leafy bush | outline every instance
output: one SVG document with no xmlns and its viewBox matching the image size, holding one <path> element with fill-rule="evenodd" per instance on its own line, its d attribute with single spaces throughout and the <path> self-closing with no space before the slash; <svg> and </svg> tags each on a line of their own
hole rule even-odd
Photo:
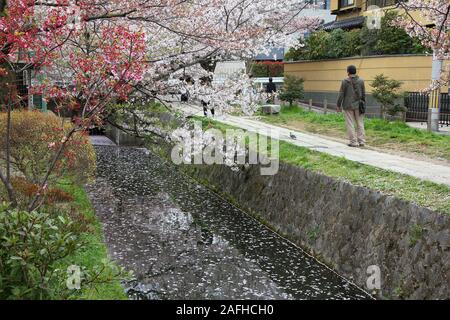
<svg viewBox="0 0 450 320">
<path fill-rule="evenodd" d="M 13 161 L 14 171 L 19 172 L 31 183 L 39 183 L 42 179 L 59 148 L 65 135 L 73 126 L 69 123 L 63 123 L 62 119 L 51 113 L 44 113 L 37 111 L 13 111 L 11 115 L 12 119 L 11 138 L 11 157 Z M 78 181 L 84 181 L 93 175 L 95 168 L 95 152 L 86 133 L 77 132 L 72 137 L 67 144 L 62 155 L 56 165 L 54 172 L 52 173 L 50 181 L 53 181 L 62 175 L 71 176 Z M 0 134 L 3 138 L 6 134 L 6 113 L 0 113 Z M 5 139 L 1 139 L 0 144 L 0 161 L 5 159 L 6 144 Z"/>
<path fill-rule="evenodd" d="M 340 29 L 334 29 L 329 35 L 326 46 L 327 50 L 326 54 L 327 58 L 338 58 L 345 57 L 347 49 L 344 44 L 347 41 L 343 40 L 345 39 L 346 32 L 344 30 Z"/>
<path fill-rule="evenodd" d="M 304 47 L 299 49 L 291 49 L 286 55 L 286 59 L 291 60 L 309 60 L 332 59 L 345 57 L 356 56 L 360 54 L 360 47 L 361 43 L 359 33 L 359 29 L 349 31 L 345 31 L 341 29 L 336 29 L 331 32 L 327 32 L 323 30 L 317 31 L 304 40 Z"/>
<path fill-rule="evenodd" d="M 283 88 L 279 96 L 281 100 L 289 102 L 290 106 L 292 106 L 294 101 L 299 100 L 301 100 L 304 96 L 304 80 L 300 78 L 291 75 L 287 75 L 285 78 Z"/>
<path fill-rule="evenodd" d="M 39 190 L 39 186 L 36 184 L 30 182 L 26 179 L 22 177 L 12 177 L 12 184 L 17 194 L 20 198 L 21 202 L 28 203 Z M 73 196 L 58 188 L 47 188 L 46 190 L 42 190 L 45 204 L 50 205 L 56 203 L 70 202 L 74 201 Z"/>
<path fill-rule="evenodd" d="M 350 57 L 357 56 L 361 55 L 361 49 L 362 43 L 361 45 L 360 29 L 352 29 L 354 30 L 347 31 L 344 33 L 343 44 L 343 57 Z"/>
<path fill-rule="evenodd" d="M 420 54 L 426 52 L 426 48 L 422 46 L 418 40 L 410 37 L 405 31 L 404 29 L 394 26 L 393 23 L 397 18 L 399 14 L 395 11 L 386 11 L 381 20 L 381 29 L 369 29 L 365 23 L 361 29 L 362 55 L 402 54 Z"/>
<path fill-rule="evenodd" d="M 295 61 L 304 60 L 303 55 L 304 57 L 304 48 L 302 47 L 300 48 L 291 48 L 286 52 L 284 57 L 285 59 L 285 61 Z"/>
<path fill-rule="evenodd" d="M 371 85 L 374 89 L 372 93 L 373 97 L 381 104 L 381 112 L 382 118 L 385 118 L 385 114 L 387 113 L 392 116 L 396 115 L 400 112 L 405 111 L 405 108 L 400 105 L 397 101 L 404 95 L 399 92 L 402 85 L 401 81 L 390 79 L 382 74 L 378 74 L 380 75 L 376 75 Z"/>
<path fill-rule="evenodd" d="M 328 51 L 330 34 L 323 30 L 314 33 L 309 36 L 306 40 L 304 54 L 304 59 L 309 60 L 316 60 L 329 58 Z"/>
<path fill-rule="evenodd" d="M 368 29 L 366 22 L 361 29 L 355 29 L 347 31 L 340 29 L 336 29 L 330 32 L 322 30 L 313 33 L 307 38 L 301 41 L 305 47 L 298 49 L 293 49 L 289 50 L 285 57 L 288 60 L 310 60 L 333 59 L 348 57 L 359 56 L 394 54 L 421 54 L 427 52 L 426 48 L 422 46 L 418 40 L 410 37 L 404 30 L 393 25 L 399 14 L 394 11 L 387 11 L 381 21 L 381 29 Z"/>
<path fill-rule="evenodd" d="M 45 299 L 61 295 L 62 273 L 54 268 L 55 264 L 75 252 L 81 245 L 78 238 L 71 230 L 72 222 L 63 216 L 51 217 L 45 213 L 10 210 L 4 204 L 0 209 L 0 299 Z"/>
<path fill-rule="evenodd" d="M 0 207 L 0 299 L 60 299 L 75 298 L 83 292 L 67 285 L 70 280 L 67 268 L 72 265 L 71 260 L 74 255 L 82 251 L 85 247 L 83 233 L 79 233 L 79 225 L 64 214 L 57 215 L 50 213 L 21 211 L 11 209 L 3 203 Z M 128 276 L 123 268 L 119 268 L 104 260 L 101 264 L 88 268 L 80 267 L 80 289 L 90 288 Z"/>
<path fill-rule="evenodd" d="M 268 68 L 269 77 L 282 77 L 284 74 L 284 63 L 282 62 L 265 62 L 262 64 L 266 64 Z"/>
<path fill-rule="evenodd" d="M 260 63 L 255 63 L 251 64 L 251 73 L 253 76 L 254 77 L 268 77 L 268 73 L 267 66 L 264 65 Z"/>
<path fill-rule="evenodd" d="M 250 72 L 253 76 L 254 77 L 279 77 L 283 76 L 284 72 L 284 66 L 282 62 L 268 61 L 266 62 L 256 62 L 252 64 L 251 63 L 251 68 Z"/>
</svg>

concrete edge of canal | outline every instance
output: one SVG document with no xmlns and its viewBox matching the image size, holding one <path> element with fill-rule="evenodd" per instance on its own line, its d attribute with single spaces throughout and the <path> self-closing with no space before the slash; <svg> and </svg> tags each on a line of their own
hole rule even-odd
<svg viewBox="0 0 450 320">
<path fill-rule="evenodd" d="M 259 168 L 255 166 L 236 172 L 225 166 L 189 166 L 188 171 L 190 175 L 199 180 L 209 183 L 217 190 L 251 212 L 255 213 L 270 226 L 330 266 L 341 275 L 351 280 L 361 287 L 366 288 L 368 277 L 367 271 L 370 266 L 378 266 L 381 272 L 381 290 L 378 297 L 391 298 L 424 299 L 447 299 L 450 295 L 448 287 L 450 271 L 450 217 L 399 199 L 343 182 L 290 165 L 281 164 L 279 173 L 274 176 L 261 176 Z"/>
<path fill-rule="evenodd" d="M 450 295 L 448 287 L 450 272 L 450 217 L 406 201 L 371 190 L 344 182 L 288 164 L 281 163 L 279 173 L 274 176 L 261 176 L 259 166 L 255 165 L 235 171 L 224 165 L 201 166 L 189 165 L 179 168 L 198 181 L 207 185 L 265 223 L 273 229 L 310 253 L 329 266 L 339 274 L 363 288 L 367 288 L 368 267 L 377 266 L 381 272 L 381 289 L 377 294 L 379 298 L 398 299 L 448 299 Z"/>
</svg>

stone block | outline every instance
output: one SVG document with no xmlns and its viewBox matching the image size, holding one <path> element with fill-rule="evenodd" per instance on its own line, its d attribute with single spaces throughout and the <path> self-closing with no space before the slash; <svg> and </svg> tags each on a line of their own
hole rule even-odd
<svg viewBox="0 0 450 320">
<path fill-rule="evenodd" d="M 262 112 L 266 114 L 279 114 L 281 110 L 281 106 L 279 105 L 275 105 L 270 104 L 266 105 L 263 105 L 262 108 Z"/>
</svg>

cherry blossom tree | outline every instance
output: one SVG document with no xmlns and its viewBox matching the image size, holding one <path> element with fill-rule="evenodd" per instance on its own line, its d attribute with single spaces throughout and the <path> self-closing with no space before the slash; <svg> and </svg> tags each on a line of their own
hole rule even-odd
<svg viewBox="0 0 450 320">
<path fill-rule="evenodd" d="M 94 28 L 93 33 L 87 24 L 75 27 L 74 23 L 69 23 L 71 13 L 62 1 L 53 2 L 45 12 L 33 1 L 21 0 L 9 3 L 4 9 L 4 14 L 0 22 L 2 32 L 0 36 L 2 48 L 0 58 L 2 74 L 6 80 L 2 82 L 3 91 L 9 92 L 6 105 L 8 116 L 7 126 L 6 173 L 1 172 L 0 177 L 8 192 L 8 196 L 14 205 L 16 201 L 10 180 L 11 172 L 10 150 L 9 141 L 10 116 L 11 109 L 19 106 L 20 100 L 16 94 L 11 94 L 15 85 L 15 76 L 26 70 L 34 69 L 36 73 L 42 75 L 43 83 L 30 89 L 30 93 L 41 93 L 45 90 L 47 96 L 61 102 L 64 107 L 76 110 L 77 116 L 73 119 L 75 125 L 65 136 L 59 145 L 44 177 L 39 184 L 44 190 L 51 173 L 56 167 L 67 144 L 77 131 L 84 130 L 97 121 L 108 103 L 115 99 L 124 99 L 132 88 L 131 83 L 142 80 L 145 52 L 145 36 L 141 31 L 132 30 L 127 26 L 120 26 L 109 23 L 101 28 Z M 38 192 L 28 208 L 34 210 L 42 192 Z"/>
<path fill-rule="evenodd" d="M 131 97 L 149 97 L 162 100 L 170 92 L 186 85 L 196 86 L 180 79 L 189 71 L 191 77 L 196 80 L 212 74 L 201 67 L 221 60 L 238 59 L 248 59 L 268 46 L 289 47 L 297 43 L 298 33 L 318 27 L 319 19 L 302 16 L 302 11 L 312 6 L 307 1 L 289 0 L 276 1 L 266 0 L 151 0 L 0 0 L 0 88 L 2 95 L 0 104 L 10 113 L 12 108 L 18 107 L 22 101 L 14 91 L 17 75 L 28 69 L 41 79 L 40 84 L 30 86 L 30 94 L 44 93 L 46 97 L 58 102 L 58 107 L 72 110 L 74 114 L 74 127 L 64 138 L 48 168 L 47 174 L 40 184 L 44 189 L 50 174 L 59 160 L 67 142 L 75 132 L 89 128 L 92 124 L 101 123 L 108 114 L 108 106 L 114 103 L 127 100 Z M 248 88 L 249 78 L 239 74 L 240 80 L 203 89 L 191 87 L 195 95 L 207 95 L 218 103 L 231 102 Z M 6 154 L 6 172 L 0 168 L 0 177 L 8 192 L 10 200 L 14 205 L 14 191 L 10 182 L 10 161 L 7 147 Z M 251 110 L 251 99 L 241 94 L 243 106 Z M 34 210 L 39 199 L 37 194 L 28 208 Z"/>
<path fill-rule="evenodd" d="M 405 29 L 410 36 L 419 39 L 423 45 L 433 50 L 436 60 L 450 60 L 450 36 L 449 32 L 450 22 L 450 3 L 446 0 L 411 0 L 409 1 L 400 1 L 397 6 L 402 9 L 405 13 L 396 20 L 395 24 Z M 449 84 L 449 71 L 447 67 L 441 74 L 441 79 L 433 82 L 431 86 L 428 90 L 434 90 Z"/>
</svg>

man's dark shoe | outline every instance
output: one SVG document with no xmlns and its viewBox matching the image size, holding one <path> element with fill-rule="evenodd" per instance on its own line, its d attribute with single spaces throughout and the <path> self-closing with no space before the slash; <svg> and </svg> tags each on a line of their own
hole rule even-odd
<svg viewBox="0 0 450 320">
<path fill-rule="evenodd" d="M 354 147 L 355 148 L 359 146 L 360 145 L 353 144 L 351 143 L 347 145 L 350 147 Z"/>
</svg>

